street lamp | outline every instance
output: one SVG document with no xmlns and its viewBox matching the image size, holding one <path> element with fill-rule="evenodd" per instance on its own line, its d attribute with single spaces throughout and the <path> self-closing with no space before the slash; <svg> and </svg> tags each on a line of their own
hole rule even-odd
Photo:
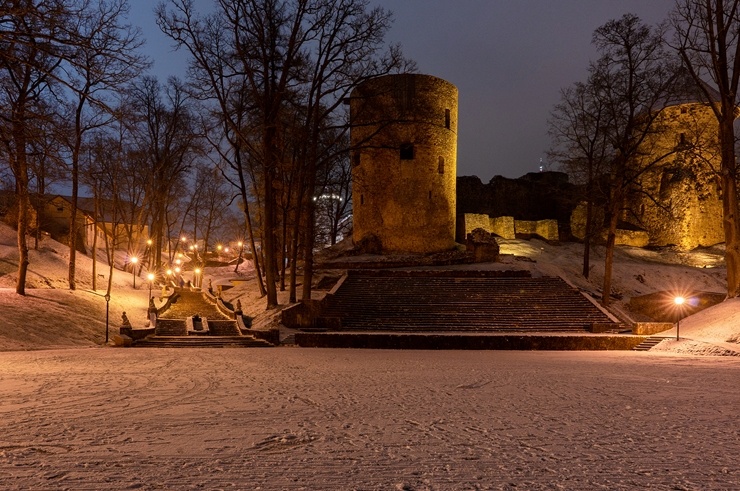
<svg viewBox="0 0 740 491">
<path fill-rule="evenodd" d="M 199 276 L 201 272 L 200 268 L 195 268 L 194 273 L 195 277 L 194 278 L 195 285 L 194 285 L 196 288 L 200 286 L 199 277 Z"/>
<path fill-rule="evenodd" d="M 152 298 L 152 285 L 155 278 L 155 275 L 152 273 L 148 273 L 147 278 L 149 282 L 149 298 L 150 302 Z"/>
<path fill-rule="evenodd" d="M 147 268 L 151 267 L 151 255 L 152 239 L 150 238 L 146 240 L 147 247 L 146 248 L 145 254 L 147 261 Z"/>
<path fill-rule="evenodd" d="M 239 252 L 234 272 L 237 273 L 242 258 L 243 248 L 243 241 L 238 241 Z"/>
<path fill-rule="evenodd" d="M 136 277 L 136 265 L 138 262 L 138 258 L 137 256 L 133 256 L 129 259 L 132 265 L 133 288 L 136 289 L 136 285 L 135 281 Z"/>
<path fill-rule="evenodd" d="M 111 297 L 109 293 L 106 293 L 104 297 L 106 302 L 106 335 L 105 339 L 106 345 L 109 341 L 109 305 L 110 299 Z"/>
<path fill-rule="evenodd" d="M 676 338 L 677 342 L 679 340 L 680 324 L 682 307 L 685 302 L 686 299 L 682 296 L 677 296 L 674 298 L 674 302 L 678 309 L 678 314 Z"/>
</svg>

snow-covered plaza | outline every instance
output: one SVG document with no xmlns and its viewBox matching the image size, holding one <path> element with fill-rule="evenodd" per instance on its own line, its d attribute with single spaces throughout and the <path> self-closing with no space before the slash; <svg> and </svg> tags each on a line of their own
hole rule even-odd
<svg viewBox="0 0 740 491">
<path fill-rule="evenodd" d="M 739 358 L 628 352 L 394 351 L 289 348 L 267 349 L 134 349 L 90 348 L 0 353 L 0 488 L 7 490 L 208 489 L 452 490 L 483 489 L 727 490 L 740 488 Z"/>
</svg>

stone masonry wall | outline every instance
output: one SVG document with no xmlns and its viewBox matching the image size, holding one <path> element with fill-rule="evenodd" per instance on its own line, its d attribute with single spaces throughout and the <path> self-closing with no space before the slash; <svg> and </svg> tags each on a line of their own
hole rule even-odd
<svg viewBox="0 0 740 491">
<path fill-rule="evenodd" d="M 382 252 L 408 252 L 423 253 L 444 251 L 455 248 L 457 127 L 458 92 L 455 86 L 441 79 L 429 75 L 404 74 L 379 77 L 363 83 L 353 91 L 350 99 L 353 176 L 353 237 L 356 244 L 370 238 L 379 241 Z"/>
<path fill-rule="evenodd" d="M 646 155 L 641 164 L 645 169 L 639 180 L 639 187 L 629 199 L 630 207 L 622 219 L 647 231 L 651 245 L 662 246 L 674 245 L 680 249 L 689 250 L 701 246 L 710 246 L 723 242 L 721 189 L 715 170 L 721 168 L 717 134 L 717 122 L 709 105 L 697 103 L 685 103 L 664 108 L 656 121 L 659 131 L 648 138 L 642 148 Z M 656 162 L 658 155 L 666 157 Z"/>
</svg>

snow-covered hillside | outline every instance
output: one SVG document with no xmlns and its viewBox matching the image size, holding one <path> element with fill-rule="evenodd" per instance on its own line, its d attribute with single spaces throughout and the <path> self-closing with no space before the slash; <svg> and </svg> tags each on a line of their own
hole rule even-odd
<svg viewBox="0 0 740 491">
<path fill-rule="evenodd" d="M 108 270 L 104 263 L 98 262 L 98 291 L 91 290 L 92 258 L 78 254 L 77 291 L 67 289 L 68 248 L 48 237 L 41 241 L 38 250 L 31 250 L 26 297 L 15 294 L 18 255 L 15 230 L 0 222 L 0 310 L 3 322 L 0 326 L 0 350 L 36 349 L 63 346 L 80 346 L 102 344 L 105 339 L 105 302 L 103 296 Z M 634 248 L 619 248 L 615 260 L 614 292 L 619 296 L 614 306 L 629 315 L 626 305 L 630 297 L 666 290 L 723 292 L 725 271 L 722 262 L 722 250 L 716 249 L 682 253 L 667 251 L 657 252 Z M 578 287 L 599 297 L 603 273 L 603 259 L 598 248 L 593 255 L 589 281 L 581 276 L 581 245 L 573 243 L 554 245 L 540 241 L 502 240 L 501 245 L 502 259 L 500 263 L 459 266 L 465 268 L 526 269 L 536 274 L 560 275 Z M 665 340 L 656 350 L 698 354 L 727 354 L 740 350 L 740 300 L 731 300 L 682 320 L 680 327 L 681 341 Z M 143 326 L 146 321 L 148 286 L 142 277 L 137 282 L 137 289 L 133 289 L 131 273 L 114 270 L 113 289 L 109 306 L 109 332 L 117 332 L 124 310 L 135 326 Z M 210 278 L 214 284 L 236 278 L 244 280 L 225 293 L 227 300 L 239 299 L 247 313 L 254 316 L 264 316 L 264 300 L 259 299 L 251 272 L 243 265 L 238 276 L 231 268 L 206 269 L 205 285 Z M 675 331 L 667 331 L 665 336 L 675 336 Z"/>
</svg>

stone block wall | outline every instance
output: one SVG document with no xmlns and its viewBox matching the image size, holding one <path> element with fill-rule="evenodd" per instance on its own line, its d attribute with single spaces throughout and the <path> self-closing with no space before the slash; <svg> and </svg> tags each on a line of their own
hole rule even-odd
<svg viewBox="0 0 740 491">
<path fill-rule="evenodd" d="M 557 220 L 553 219 L 532 221 L 522 220 L 516 220 L 512 217 L 508 216 L 496 217 L 491 217 L 481 214 L 470 214 L 466 213 L 458 217 L 458 241 L 463 242 L 467 236 L 474 230 L 479 228 L 505 239 L 512 239 L 523 236 L 536 236 L 546 240 L 550 240 L 555 241 L 559 240 L 559 229 Z"/>
<path fill-rule="evenodd" d="M 358 243 L 371 236 L 376 237 L 382 252 L 403 252 L 424 253 L 450 250 L 455 247 L 457 128 L 458 92 L 454 85 L 433 76 L 413 74 L 400 74 L 373 78 L 355 88 L 350 97 L 353 189 L 353 240 Z"/>
<path fill-rule="evenodd" d="M 515 220 L 515 232 L 517 236 L 536 236 L 546 240 L 556 241 L 559 240 L 558 221 L 553 219 L 547 220 L 531 221 L 519 220 Z"/>
<path fill-rule="evenodd" d="M 720 168 L 720 155 L 718 149 L 717 123 L 711 107 L 702 103 L 684 103 L 663 108 L 655 122 L 657 130 L 647 138 L 642 147 L 644 158 L 637 164 L 644 168 L 635 191 L 628 201 L 629 207 L 622 219 L 647 231 L 651 245 L 662 246 L 671 245 L 683 250 L 689 250 L 701 246 L 711 246 L 724 241 L 721 187 L 715 170 Z"/>
</svg>

